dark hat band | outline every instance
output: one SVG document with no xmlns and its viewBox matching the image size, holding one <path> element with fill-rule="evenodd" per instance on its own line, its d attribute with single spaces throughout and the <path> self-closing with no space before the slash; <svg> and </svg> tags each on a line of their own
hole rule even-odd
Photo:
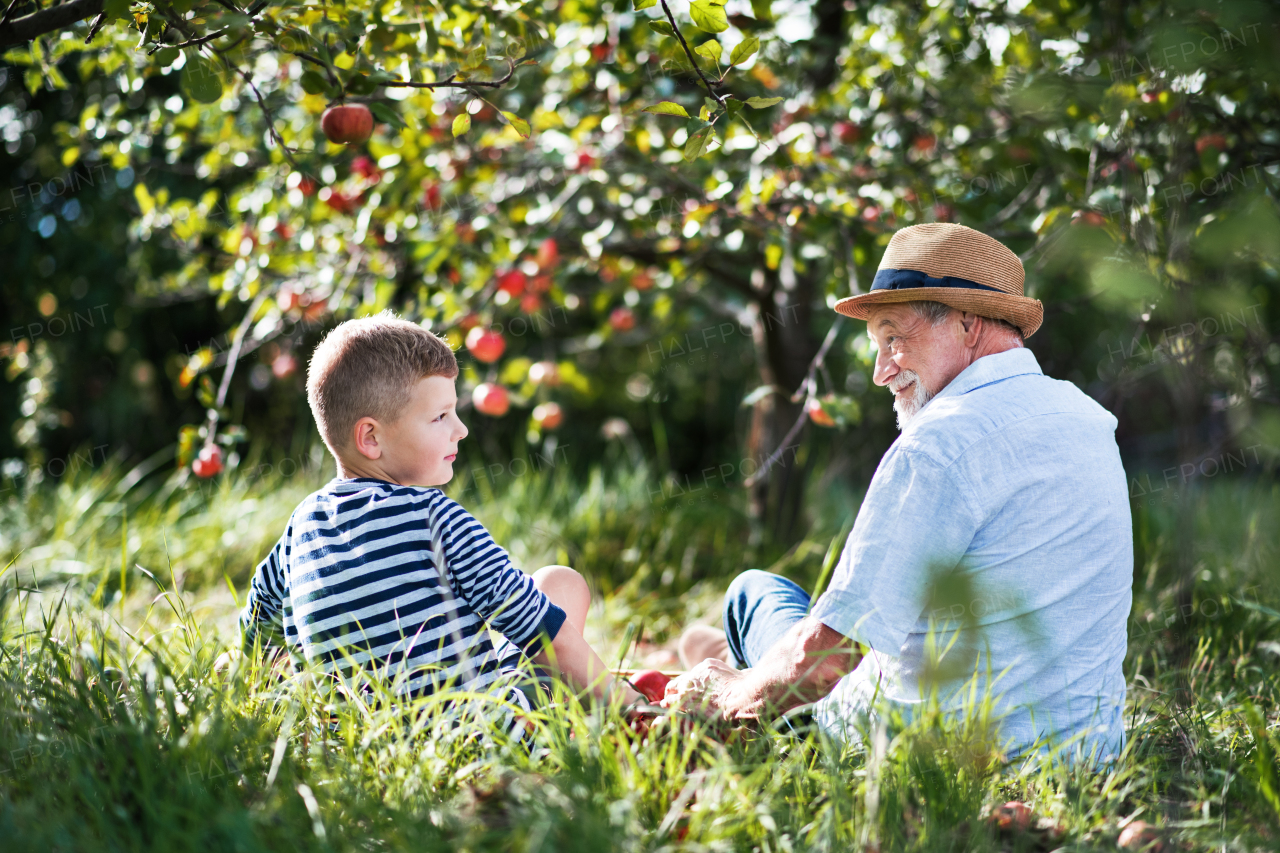
<svg viewBox="0 0 1280 853">
<path fill-rule="evenodd" d="M 1010 295 L 999 288 L 983 285 L 968 279 L 952 276 L 933 277 L 917 270 L 884 268 L 878 271 L 871 286 L 871 291 L 922 288 L 949 288 L 985 290 Z"/>
</svg>

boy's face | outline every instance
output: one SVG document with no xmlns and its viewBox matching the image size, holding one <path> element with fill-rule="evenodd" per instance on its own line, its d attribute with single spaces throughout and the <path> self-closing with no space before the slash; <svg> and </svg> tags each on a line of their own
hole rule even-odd
<svg viewBox="0 0 1280 853">
<path fill-rule="evenodd" d="M 371 438 L 379 453 L 372 459 L 366 449 L 361 451 L 365 465 L 373 462 L 388 479 L 403 485 L 435 486 L 447 483 L 453 476 L 452 464 L 456 457 L 459 442 L 468 435 L 468 430 L 458 417 L 456 410 L 457 399 L 454 380 L 443 376 L 429 376 L 419 380 L 410 393 L 408 404 L 400 417 L 389 425 L 377 424 L 370 435 L 360 436 L 361 424 L 357 423 L 357 444 L 368 448 Z"/>
</svg>

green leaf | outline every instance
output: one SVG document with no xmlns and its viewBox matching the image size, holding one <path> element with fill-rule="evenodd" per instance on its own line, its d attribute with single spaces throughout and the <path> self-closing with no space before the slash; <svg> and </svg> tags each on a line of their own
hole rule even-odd
<svg viewBox="0 0 1280 853">
<path fill-rule="evenodd" d="M 746 104 L 754 109 L 763 109 L 774 105 L 782 101 L 783 97 L 764 98 L 756 97 L 752 97 L 746 100 Z"/>
<path fill-rule="evenodd" d="M 131 4 L 131 0 L 106 0 L 103 6 L 103 11 L 109 20 L 128 18 L 130 17 L 129 9 Z"/>
<path fill-rule="evenodd" d="M 711 117 L 711 109 L 705 104 L 699 109 L 699 119 L 705 122 L 709 122 Z"/>
<path fill-rule="evenodd" d="M 665 21 L 649 21 L 649 27 L 656 32 L 663 35 L 674 37 L 675 33 L 671 25 Z"/>
<path fill-rule="evenodd" d="M 177 48 L 171 47 L 166 47 L 157 51 L 154 57 L 157 63 L 163 67 L 167 67 L 173 63 L 177 58 L 180 52 Z"/>
<path fill-rule="evenodd" d="M 346 92 L 357 95 L 368 95 L 373 93 L 376 88 L 376 84 L 368 76 L 361 74 L 355 74 L 346 84 Z"/>
<path fill-rule="evenodd" d="M 328 81 L 324 75 L 317 71 L 313 70 L 307 70 L 302 73 L 300 80 L 301 86 L 305 93 L 315 95 L 327 92 L 329 85 Z"/>
<path fill-rule="evenodd" d="M 407 127 L 407 125 L 396 110 L 384 103 L 378 102 L 372 102 L 367 105 L 375 118 L 379 122 L 390 124 L 394 127 L 403 128 Z"/>
<path fill-rule="evenodd" d="M 706 58 L 712 62 L 718 63 L 723 49 L 719 42 L 713 38 L 694 49 L 695 53 Z"/>
<path fill-rule="evenodd" d="M 469 114 L 464 112 L 456 117 L 452 124 L 452 134 L 455 138 L 468 132 L 471 127 L 471 118 Z"/>
<path fill-rule="evenodd" d="M 742 101 L 729 97 L 725 97 L 725 106 L 729 115 L 737 115 L 743 108 L 744 104 Z"/>
<path fill-rule="evenodd" d="M 712 127 L 707 126 L 698 130 L 689 136 L 683 151 L 684 158 L 687 162 L 691 162 L 704 154 L 710 144 Z"/>
<path fill-rule="evenodd" d="M 737 65 L 745 61 L 758 51 L 760 44 L 759 39 L 752 37 L 748 37 L 738 44 L 731 52 L 730 61 L 730 65 Z"/>
<path fill-rule="evenodd" d="M 634 0 L 634 10 L 639 11 L 656 5 L 657 0 Z"/>
<path fill-rule="evenodd" d="M 717 33 L 725 31 L 728 27 L 728 20 L 722 5 L 716 5 L 710 0 L 693 0 L 690 6 L 690 15 L 696 27 L 706 32 Z"/>
<path fill-rule="evenodd" d="M 663 101 L 656 104 L 643 108 L 643 111 L 658 115 L 667 115 L 690 118 L 685 108 L 679 104 L 669 101 Z"/>
<path fill-rule="evenodd" d="M 760 21 L 772 21 L 773 18 L 771 10 L 771 4 L 772 0 L 751 0 L 751 5 L 754 17 Z"/>
<path fill-rule="evenodd" d="M 484 46 L 478 46 L 469 52 L 462 66 L 464 69 L 471 70 L 480 68 L 486 62 L 487 53 Z"/>
<path fill-rule="evenodd" d="M 194 52 L 182 70 L 182 88 L 192 100 L 202 103 L 215 103 L 222 97 L 223 85 L 213 62 Z"/>
<path fill-rule="evenodd" d="M 512 112 L 502 111 L 502 115 L 522 138 L 528 139 L 531 132 L 529 123 Z"/>
</svg>

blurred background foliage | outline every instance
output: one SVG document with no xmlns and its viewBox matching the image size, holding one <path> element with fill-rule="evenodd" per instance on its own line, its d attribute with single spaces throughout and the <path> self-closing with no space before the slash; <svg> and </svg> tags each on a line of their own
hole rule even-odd
<svg viewBox="0 0 1280 853">
<path fill-rule="evenodd" d="M 4 260 L 1 406 L 0 483 L 14 500 L 40 483 L 113 460 L 125 491 L 196 500 L 230 474 L 309 469 L 308 490 L 328 477 L 303 393 L 307 357 L 321 335 L 339 321 L 390 307 L 444 335 L 459 349 L 463 404 L 481 381 L 507 388 L 511 409 L 499 418 L 464 410 L 471 429 L 454 488 L 474 503 L 547 469 L 584 487 L 600 477 L 644 476 L 649 505 L 692 500 L 747 520 L 748 545 L 781 556 L 868 478 L 896 433 L 889 397 L 869 381 L 874 353 L 859 322 L 834 323 L 833 301 L 867 287 L 892 231 L 919 222 L 961 222 L 996 236 L 1024 257 L 1028 293 L 1046 303 L 1045 326 L 1027 342 L 1049 375 L 1075 383 L 1116 414 L 1134 502 L 1166 501 L 1209 477 L 1269 477 L 1279 442 L 1280 232 L 1280 59 L 1275 5 L 1245 2 L 767 2 L 649 4 L 615 0 L 515 5 L 184 3 L 106 4 L 103 14 L 17 44 L 0 24 L 1 250 Z M 371 105 L 378 124 L 366 144 L 328 143 L 319 116 L 334 99 Z M 802 417 L 806 398 L 817 399 L 836 427 L 805 424 L 753 489 L 743 485 Z M 201 446 L 220 442 L 226 471 L 204 482 L 189 467 Z M 503 338 L 498 358 L 464 342 L 484 326 Z M 662 31 L 667 8 L 700 66 L 696 75 L 680 40 Z M 687 117 L 642 112 L 660 100 L 678 104 Z M 42 11 L 20 0 L 9 10 L 16 21 Z M 452 88 L 397 88 L 396 78 Z"/>
</svg>

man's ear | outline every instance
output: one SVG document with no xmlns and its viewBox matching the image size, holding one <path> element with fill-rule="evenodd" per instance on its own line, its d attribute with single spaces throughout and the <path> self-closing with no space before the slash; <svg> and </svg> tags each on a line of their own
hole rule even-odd
<svg viewBox="0 0 1280 853">
<path fill-rule="evenodd" d="M 354 447 L 361 455 L 371 460 L 379 459 L 382 454 L 382 449 L 379 441 L 380 425 L 374 418 L 365 416 L 357 421 L 353 429 Z"/>
<path fill-rule="evenodd" d="M 965 342 L 966 346 L 974 346 L 977 341 L 977 336 L 981 328 L 985 323 L 981 317 L 975 313 L 969 312 L 961 312 L 960 320 L 964 331 Z"/>
</svg>

